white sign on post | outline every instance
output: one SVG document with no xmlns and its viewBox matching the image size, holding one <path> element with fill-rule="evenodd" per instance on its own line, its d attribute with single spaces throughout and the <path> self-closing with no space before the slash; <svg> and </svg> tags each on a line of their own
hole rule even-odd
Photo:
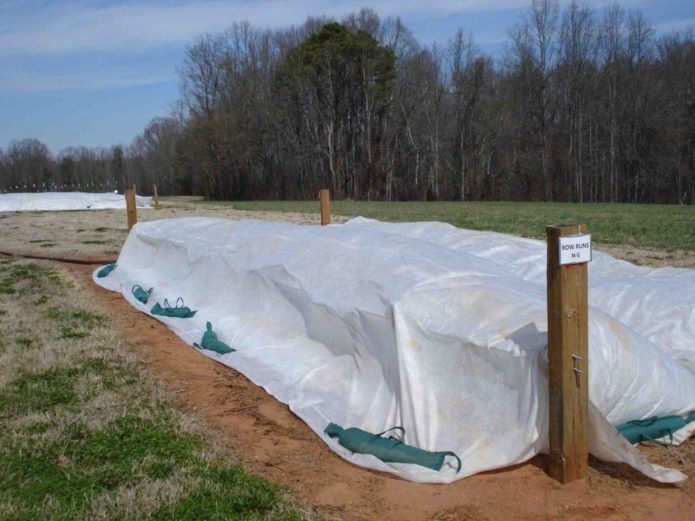
<svg viewBox="0 0 695 521">
<path fill-rule="evenodd" d="M 592 253 L 591 234 L 583 235 L 565 236 L 559 237 L 560 257 L 559 265 L 586 263 L 592 261 Z"/>
</svg>

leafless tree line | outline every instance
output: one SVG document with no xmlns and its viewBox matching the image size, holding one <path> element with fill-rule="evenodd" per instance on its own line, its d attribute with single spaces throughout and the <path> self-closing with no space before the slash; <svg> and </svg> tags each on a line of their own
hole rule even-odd
<svg viewBox="0 0 695 521">
<path fill-rule="evenodd" d="M 171 116 L 152 121 L 130 146 L 109 149 L 66 149 L 55 158 L 36 140 L 14 141 L 0 157 L 0 190 L 78 187 L 119 189 L 134 182 L 148 190 L 156 182 L 161 193 L 202 194 L 209 198 L 314 198 L 320 187 L 330 187 L 335 198 L 395 200 L 421 199 L 473 200 L 492 199 L 596 202 L 644 202 L 695 203 L 695 35 L 692 30 L 659 36 L 640 11 L 625 11 L 615 4 L 600 12 L 575 2 L 562 9 L 555 0 L 533 0 L 510 34 L 503 53 L 497 60 L 480 52 L 471 35 L 459 30 L 447 45 L 422 46 L 398 18 L 381 19 L 368 8 L 339 21 L 310 17 L 303 26 L 280 31 L 258 30 L 243 22 L 223 33 L 203 36 L 190 47 L 180 70 L 181 96 Z"/>
</svg>

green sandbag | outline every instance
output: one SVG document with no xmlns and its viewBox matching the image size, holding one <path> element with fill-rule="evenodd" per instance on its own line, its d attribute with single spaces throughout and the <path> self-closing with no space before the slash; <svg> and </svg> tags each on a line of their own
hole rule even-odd
<svg viewBox="0 0 695 521">
<path fill-rule="evenodd" d="M 330 423 L 326 428 L 324 432 L 333 438 L 338 438 L 339 444 L 354 453 L 370 454 L 375 456 L 384 462 L 416 464 L 436 471 L 440 471 L 444 463 L 446 456 L 454 457 L 458 463 L 457 474 L 460 470 L 462 464 L 459 457 L 454 452 L 432 452 L 408 445 L 391 437 L 387 438 L 381 437 L 385 433 L 373 434 L 357 428 L 344 429 L 336 424 Z M 405 433 L 402 427 L 393 427 L 399 429 Z"/>
<path fill-rule="evenodd" d="M 194 346 L 200 349 L 204 349 L 216 352 L 220 354 L 225 354 L 235 352 L 235 349 L 233 349 L 218 339 L 217 334 L 212 329 L 211 323 L 207 321 L 206 326 L 207 330 L 203 335 L 200 345 L 193 343 Z"/>
<path fill-rule="evenodd" d="M 196 312 L 185 306 L 181 297 L 179 297 L 176 302 L 176 307 L 171 307 L 167 299 L 164 300 L 163 307 L 158 302 L 152 307 L 151 312 L 152 314 L 157 315 L 175 318 L 190 318 L 194 316 Z"/>
<path fill-rule="evenodd" d="M 99 278 L 103 278 L 109 275 L 116 267 L 116 263 L 112 263 L 108 264 L 102 268 L 97 272 L 97 277 Z"/>
<path fill-rule="evenodd" d="M 680 416 L 666 416 L 664 417 L 654 417 L 643 420 L 637 420 L 628 422 L 617 427 L 617 430 L 632 444 L 671 436 L 677 431 L 687 424 L 686 420 Z"/>
<path fill-rule="evenodd" d="M 146 291 L 139 285 L 135 285 L 132 289 L 132 293 L 137 300 L 146 305 L 150 296 L 153 290 L 153 287 Z"/>
</svg>

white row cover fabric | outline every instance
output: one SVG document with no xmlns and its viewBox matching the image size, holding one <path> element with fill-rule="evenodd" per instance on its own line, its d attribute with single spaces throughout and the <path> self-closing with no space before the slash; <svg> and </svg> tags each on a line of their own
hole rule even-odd
<svg viewBox="0 0 695 521">
<path fill-rule="evenodd" d="M 126 209 L 125 197 L 123 194 L 109 193 L 63 192 L 43 192 L 41 193 L 14 193 L 0 194 L 0 212 L 43 211 L 78 210 L 95 209 Z M 151 207 L 151 197 L 136 196 L 136 207 Z"/>
<path fill-rule="evenodd" d="M 353 463 L 420 482 L 448 482 L 483 471 L 522 462 L 548 449 L 547 332 L 545 275 L 546 243 L 497 233 L 464 230 L 438 222 L 392 224 L 357 218 L 343 225 L 306 226 L 272 222 L 187 218 L 139 223 L 132 229 L 111 275 L 94 281 L 106 288 L 123 293 L 128 302 L 146 314 L 155 302 L 183 297 L 187 306 L 199 312 L 191 319 L 157 317 L 188 343 L 199 342 L 209 320 L 221 340 L 238 350 L 229 354 L 203 353 L 245 374 L 301 417 L 335 452 Z M 639 267 L 595 251 L 590 268 L 590 348 L 591 452 L 602 459 L 626 462 L 659 481 L 676 482 L 686 478 L 682 473 L 649 464 L 611 425 L 653 416 L 684 415 L 695 408 L 695 270 Z M 460 474 L 447 464 L 439 473 L 416 465 L 387 464 L 371 456 L 350 453 L 322 432 L 330 422 L 378 433 L 398 424 L 406 429 L 405 442 L 427 450 L 456 452 L 464 462 Z M 155 288 L 147 307 L 139 303 L 130 293 L 133 285 Z"/>
</svg>

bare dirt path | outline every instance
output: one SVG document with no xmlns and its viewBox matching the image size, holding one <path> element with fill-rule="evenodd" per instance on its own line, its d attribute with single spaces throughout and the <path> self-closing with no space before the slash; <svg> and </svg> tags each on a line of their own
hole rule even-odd
<svg viewBox="0 0 695 521">
<path fill-rule="evenodd" d="M 413 483 L 351 465 L 330 451 L 289 409 L 235 371 L 211 360 L 185 344 L 161 323 L 135 310 L 117 293 L 107 291 L 93 284 L 89 266 L 69 266 L 80 282 L 80 293 L 111 319 L 113 326 L 148 368 L 163 379 L 184 405 L 197 413 L 250 470 L 289 487 L 293 496 L 328 518 L 343 520 L 488 520 L 505 519 L 541 520 L 550 519 L 583 520 L 587 519 L 636 520 L 658 519 L 691 520 L 695 518 L 695 451 L 692 443 L 676 448 L 646 447 L 645 451 L 653 461 L 681 469 L 692 477 L 682 488 L 659 485 L 623 467 L 594 462 L 588 479 L 564 487 L 551 480 L 544 472 L 545 458 L 539 457 L 516 467 L 474 476 L 449 485 L 426 485 Z"/>
</svg>

